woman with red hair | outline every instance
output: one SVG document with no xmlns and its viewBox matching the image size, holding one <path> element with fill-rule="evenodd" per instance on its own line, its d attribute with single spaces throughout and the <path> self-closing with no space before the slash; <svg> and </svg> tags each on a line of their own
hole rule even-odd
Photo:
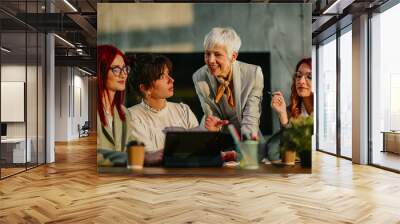
<svg viewBox="0 0 400 224">
<path fill-rule="evenodd" d="M 290 102 L 289 106 L 287 107 L 282 93 L 278 91 L 272 93 L 271 107 L 278 113 L 281 127 L 285 128 L 290 127 L 291 119 L 295 119 L 301 117 L 312 116 L 313 110 L 313 100 L 312 83 L 311 62 L 311 58 L 304 58 L 297 63 L 295 72 L 292 79 Z M 267 157 L 271 162 L 280 161 L 281 157 L 280 150 L 280 141 L 283 128 L 281 130 L 270 137 L 267 143 L 268 146 Z"/>
<path fill-rule="evenodd" d="M 300 60 L 296 66 L 296 71 L 293 77 L 293 82 L 291 88 L 290 104 L 287 109 L 283 94 L 279 91 L 272 93 L 271 107 L 279 114 L 279 119 L 282 126 L 285 127 L 287 126 L 291 118 L 295 118 L 309 116 L 313 113 L 313 100 L 312 83 L 311 62 L 311 58 L 305 58 Z"/>
<path fill-rule="evenodd" d="M 103 163 L 112 162 L 114 161 L 103 161 L 108 159 L 102 156 L 107 154 L 103 152 L 112 151 L 126 152 L 126 143 L 133 139 L 131 135 L 130 118 L 129 114 L 124 106 L 125 88 L 130 68 L 127 64 L 127 59 L 121 51 L 115 47 L 110 45 L 101 45 L 97 47 L 97 70 L 98 92 L 97 135 L 97 141 L 98 155 L 103 158 L 97 158 Z M 122 163 L 126 162 L 126 157 L 124 158 L 123 154 L 120 154 L 120 162 Z"/>
</svg>

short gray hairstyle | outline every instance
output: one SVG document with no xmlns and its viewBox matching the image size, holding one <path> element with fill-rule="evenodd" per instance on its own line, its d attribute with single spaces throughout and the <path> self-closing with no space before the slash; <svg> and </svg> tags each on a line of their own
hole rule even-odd
<svg viewBox="0 0 400 224">
<path fill-rule="evenodd" d="M 229 57 L 231 59 L 233 51 L 238 53 L 241 46 L 241 40 L 233 28 L 229 27 L 213 27 L 210 32 L 205 36 L 203 45 L 205 50 L 211 48 L 215 45 L 218 44 L 223 46 L 227 48 L 226 49 Z"/>
</svg>

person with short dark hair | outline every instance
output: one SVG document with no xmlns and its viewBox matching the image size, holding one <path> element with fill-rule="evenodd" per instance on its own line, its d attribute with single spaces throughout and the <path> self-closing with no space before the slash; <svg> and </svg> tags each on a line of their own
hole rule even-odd
<svg viewBox="0 0 400 224">
<path fill-rule="evenodd" d="M 128 109 L 132 118 L 134 126 L 131 133 L 137 139 L 144 142 L 145 146 L 145 165 L 157 165 L 161 163 L 162 159 L 163 151 L 165 140 L 164 128 L 172 127 L 188 129 L 198 127 L 198 123 L 197 119 L 187 104 L 181 103 L 168 102 L 167 98 L 172 97 L 174 93 L 174 80 L 172 77 L 172 63 L 167 57 L 160 55 L 147 54 L 141 56 L 136 59 L 133 80 L 133 85 L 137 92 L 141 94 L 142 98 L 142 102 Z M 218 129 L 218 127 L 213 126 L 208 129 Z"/>
</svg>

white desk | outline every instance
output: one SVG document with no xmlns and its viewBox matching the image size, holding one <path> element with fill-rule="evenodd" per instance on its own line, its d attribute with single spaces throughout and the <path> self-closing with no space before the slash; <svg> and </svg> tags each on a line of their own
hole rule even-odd
<svg viewBox="0 0 400 224">
<path fill-rule="evenodd" d="M 12 155 L 13 159 L 12 160 L 13 163 L 20 163 L 31 162 L 31 148 L 32 142 L 30 138 L 27 138 L 27 146 L 26 155 L 25 152 L 25 138 L 8 138 L 4 139 L 1 139 L 2 150 L 3 152 L 3 147 L 7 147 L 8 150 L 10 146 L 11 148 L 12 146 Z M 27 158 L 27 161 L 24 160 Z"/>
</svg>

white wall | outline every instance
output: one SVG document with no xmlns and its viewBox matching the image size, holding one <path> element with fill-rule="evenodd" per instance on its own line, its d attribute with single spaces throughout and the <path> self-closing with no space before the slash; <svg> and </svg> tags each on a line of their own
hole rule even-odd
<svg viewBox="0 0 400 224">
<path fill-rule="evenodd" d="M 4 81 L 20 81 L 25 82 L 25 64 L 23 65 L 2 65 L 1 68 L 1 80 Z M 28 66 L 28 70 L 33 69 L 33 67 L 32 66 Z"/>
<path fill-rule="evenodd" d="M 7 122 L 7 138 L 25 138 L 25 134 L 30 141 L 31 145 L 30 144 L 32 159 L 35 163 L 37 158 L 39 159 L 38 163 L 44 163 L 44 153 L 45 148 L 44 137 L 44 127 L 45 123 L 44 118 L 44 88 L 42 67 L 40 67 L 29 65 L 27 66 L 19 64 L 3 64 L 1 67 L 1 80 L 14 82 L 17 81 L 26 83 L 26 106 L 24 102 L 22 114 L 26 112 L 26 121 L 22 122 Z M 13 113 L 10 108 L 0 108 L 4 112 Z M 7 97 L 6 95 L 1 97 Z"/>
<path fill-rule="evenodd" d="M 73 89 L 71 98 L 74 102 L 71 101 L 71 106 L 74 105 L 72 109 L 71 129 L 70 134 L 71 138 L 78 138 L 78 124 L 83 125 L 85 121 L 88 121 L 88 77 L 82 77 L 83 73 L 78 70 L 74 69 L 74 74 Z"/>
<path fill-rule="evenodd" d="M 69 84 L 68 67 L 55 67 L 55 87 L 56 85 L 55 92 L 55 141 L 68 141 L 68 127 L 67 123 L 69 115 L 68 112 L 68 102 L 69 98 L 68 93 Z"/>
<path fill-rule="evenodd" d="M 11 81 L 26 82 L 25 78 L 26 74 L 26 69 L 25 65 L 19 65 L 15 64 L 13 65 L 2 65 L 1 68 L 1 81 Z M 7 136 L 10 137 L 25 137 L 25 122 L 7 122 Z M 28 92 L 27 95 L 28 97 L 27 102 L 32 102 L 31 98 L 36 96 L 36 89 L 34 89 L 34 92 Z M 28 66 L 27 69 L 28 74 L 34 73 L 33 72 L 34 69 L 36 74 L 36 67 L 30 66 Z M 29 122 L 31 120 L 28 113 L 28 118 Z M 7 110 L 7 108 L 1 108 L 1 110 Z"/>
<path fill-rule="evenodd" d="M 83 125 L 88 119 L 88 78 L 82 76 L 85 75 L 75 68 L 69 67 L 56 67 L 56 75 L 55 108 L 55 122 L 56 126 L 55 141 L 67 141 L 79 138 L 78 137 L 78 124 Z"/>
</svg>

